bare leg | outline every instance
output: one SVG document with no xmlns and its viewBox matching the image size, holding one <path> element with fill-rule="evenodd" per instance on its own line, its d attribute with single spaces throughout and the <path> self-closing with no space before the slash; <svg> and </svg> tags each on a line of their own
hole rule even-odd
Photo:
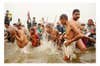
<svg viewBox="0 0 100 66">
<path fill-rule="evenodd" d="M 85 51 L 87 49 L 82 40 L 83 39 L 79 39 L 77 42 L 77 44 L 78 48 L 82 51 Z"/>
</svg>

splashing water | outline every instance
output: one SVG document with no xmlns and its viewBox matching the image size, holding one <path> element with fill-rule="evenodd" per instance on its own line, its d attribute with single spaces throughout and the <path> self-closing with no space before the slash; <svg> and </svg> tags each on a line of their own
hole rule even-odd
<svg viewBox="0 0 100 66">
<path fill-rule="evenodd" d="M 29 42 L 27 46 L 25 48 L 21 49 L 17 46 L 16 41 L 14 42 L 16 43 L 11 43 L 5 42 L 5 46 L 3 47 L 5 47 L 4 54 L 4 62 L 7 63 L 66 63 L 63 59 L 63 52 L 59 50 L 58 50 L 56 45 L 54 45 L 55 43 L 51 41 L 48 41 L 45 37 L 45 35 L 42 36 L 44 36 L 42 40 L 41 41 L 41 45 L 37 47 L 32 47 L 31 42 Z M 88 50 L 88 53 L 83 54 L 79 54 L 80 59 L 72 60 L 71 63 L 84 63 L 89 62 L 87 63 L 92 63 L 96 61 L 95 56 L 95 49 L 91 50 L 92 49 Z"/>
</svg>

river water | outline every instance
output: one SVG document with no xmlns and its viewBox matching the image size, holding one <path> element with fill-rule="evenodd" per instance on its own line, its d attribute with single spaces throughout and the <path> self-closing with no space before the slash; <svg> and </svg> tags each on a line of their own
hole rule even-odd
<svg viewBox="0 0 100 66">
<path fill-rule="evenodd" d="M 37 47 L 33 47 L 32 48 L 31 43 L 30 41 L 28 45 L 25 49 L 22 49 L 18 48 L 17 43 L 16 45 L 16 41 L 13 43 L 9 43 L 5 41 L 4 48 L 4 62 L 7 63 L 96 63 L 96 51 L 94 47 L 88 48 L 88 50 L 84 53 L 78 53 L 76 54 L 77 58 L 72 60 L 68 62 L 65 62 L 63 59 L 63 54 L 61 50 L 57 50 L 56 47 L 57 46 L 54 46 L 53 42 L 47 41 L 46 38 L 44 42 L 43 40 L 41 45 Z M 78 48 L 77 51 L 79 51 Z M 24 50 L 24 53 L 23 51 Z"/>
</svg>

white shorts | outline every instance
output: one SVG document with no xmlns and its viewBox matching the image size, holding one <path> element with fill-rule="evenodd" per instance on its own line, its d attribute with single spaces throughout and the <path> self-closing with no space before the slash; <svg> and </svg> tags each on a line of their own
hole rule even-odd
<svg viewBox="0 0 100 66">
<path fill-rule="evenodd" d="M 66 56 L 71 58 L 74 57 L 72 56 L 76 54 L 74 54 L 76 41 L 74 42 L 71 43 L 71 44 L 66 47 L 64 43 L 63 45 L 63 52 L 64 56 Z M 67 42 L 67 39 L 66 41 L 63 43 Z"/>
</svg>

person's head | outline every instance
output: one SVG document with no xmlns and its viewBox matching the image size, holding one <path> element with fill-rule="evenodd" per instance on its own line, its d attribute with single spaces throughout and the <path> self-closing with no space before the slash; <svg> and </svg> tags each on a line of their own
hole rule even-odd
<svg viewBox="0 0 100 66">
<path fill-rule="evenodd" d="M 10 11 L 8 10 L 6 10 L 6 13 Z"/>
<path fill-rule="evenodd" d="M 5 27 L 8 28 L 10 24 L 9 23 L 5 23 Z"/>
<path fill-rule="evenodd" d="M 38 27 L 41 27 L 41 24 L 39 22 Z"/>
<path fill-rule="evenodd" d="M 8 16 L 9 14 L 9 10 L 6 10 L 5 16 L 8 17 L 10 16 Z"/>
<path fill-rule="evenodd" d="M 47 24 L 46 26 L 46 30 L 45 28 L 46 32 L 50 33 L 52 30 L 52 28 L 50 24 Z"/>
<path fill-rule="evenodd" d="M 30 33 L 33 34 L 37 33 L 36 32 L 34 27 L 31 27 L 30 29 Z"/>
<path fill-rule="evenodd" d="M 15 27 L 17 27 L 17 24 L 15 23 L 12 25 Z"/>
<path fill-rule="evenodd" d="M 37 18 L 33 17 L 33 21 L 34 20 Z"/>
<path fill-rule="evenodd" d="M 80 17 L 80 13 L 79 9 L 74 9 L 72 13 L 73 18 L 76 22 Z"/>
<path fill-rule="evenodd" d="M 22 26 L 19 22 L 19 24 L 17 24 L 17 28 L 20 29 L 22 28 Z"/>
<path fill-rule="evenodd" d="M 68 16 L 66 14 L 62 14 L 60 17 L 60 21 L 62 25 L 65 25 L 68 20 Z"/>
<path fill-rule="evenodd" d="M 44 18 L 42 16 L 42 21 L 44 21 Z"/>
<path fill-rule="evenodd" d="M 60 25 L 59 21 L 58 23 L 57 21 L 57 25 Z"/>
<path fill-rule="evenodd" d="M 93 25 L 94 23 L 92 19 L 89 19 L 88 21 L 88 25 Z"/>
<path fill-rule="evenodd" d="M 6 10 L 6 14 L 10 13 L 9 12 L 9 10 Z"/>
<path fill-rule="evenodd" d="M 18 18 L 18 22 L 20 22 L 20 18 Z"/>
<path fill-rule="evenodd" d="M 44 25 L 42 23 L 41 27 L 44 28 Z"/>
<path fill-rule="evenodd" d="M 85 24 L 83 23 L 82 22 L 80 29 L 83 30 L 85 28 Z"/>
</svg>

